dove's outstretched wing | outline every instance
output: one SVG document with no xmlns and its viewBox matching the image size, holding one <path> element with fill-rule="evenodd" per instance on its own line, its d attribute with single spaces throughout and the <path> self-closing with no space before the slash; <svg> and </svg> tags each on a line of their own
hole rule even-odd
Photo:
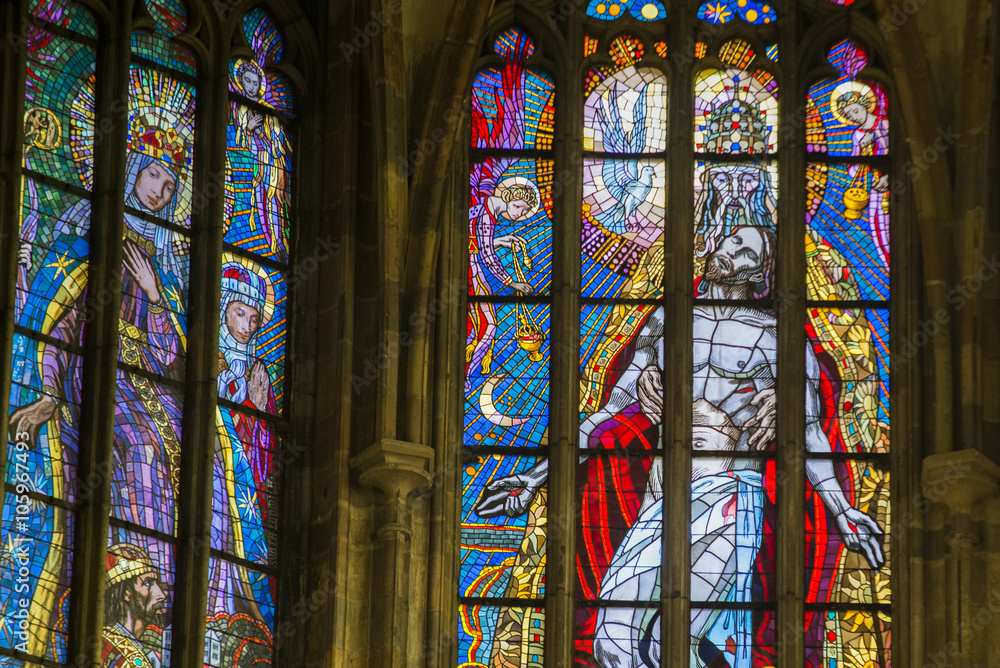
<svg viewBox="0 0 1000 668">
<path fill-rule="evenodd" d="M 607 102 L 598 106 L 597 115 L 601 128 L 604 150 L 609 152 L 622 153 L 628 151 L 627 138 L 625 134 L 618 104 L 617 86 L 613 85 L 609 88 Z"/>
<path fill-rule="evenodd" d="M 646 147 L 646 131 L 647 133 L 646 120 L 647 111 L 646 102 L 649 85 L 647 83 L 643 88 L 633 108 L 633 128 L 628 138 L 629 151 L 635 153 L 639 153 L 644 151 Z"/>
</svg>

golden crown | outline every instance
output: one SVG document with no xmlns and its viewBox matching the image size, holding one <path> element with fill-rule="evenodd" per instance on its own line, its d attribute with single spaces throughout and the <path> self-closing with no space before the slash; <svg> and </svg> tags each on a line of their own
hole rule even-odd
<svg viewBox="0 0 1000 668">
<path fill-rule="evenodd" d="M 115 585 L 134 577 L 149 574 L 157 574 L 157 569 L 149 556 L 140 548 L 125 544 L 118 544 L 108 548 L 107 559 L 107 586 Z"/>
<path fill-rule="evenodd" d="M 146 123 L 136 117 L 131 124 L 129 142 L 131 150 L 150 156 L 162 162 L 177 171 L 183 167 L 185 160 L 185 143 L 173 127 L 161 128 Z"/>
</svg>

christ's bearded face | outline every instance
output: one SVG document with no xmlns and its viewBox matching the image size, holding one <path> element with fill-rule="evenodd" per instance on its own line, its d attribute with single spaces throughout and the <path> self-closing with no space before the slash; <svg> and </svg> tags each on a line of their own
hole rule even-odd
<svg viewBox="0 0 1000 668">
<path fill-rule="evenodd" d="M 260 326 L 260 314 L 258 310 L 238 300 L 230 301 L 226 308 L 225 323 L 231 335 L 241 344 L 248 344 L 256 334 Z"/>
<path fill-rule="evenodd" d="M 764 234 L 756 228 L 744 227 L 736 230 L 722 241 L 716 251 L 709 256 L 706 264 L 704 276 L 706 280 L 719 283 L 743 283 L 749 281 L 751 276 L 760 272 L 765 258 L 766 248 L 766 240 Z"/>
<path fill-rule="evenodd" d="M 751 195 L 758 190 L 761 184 L 760 169 L 737 166 L 725 166 L 715 168 L 709 176 L 711 188 L 722 205 L 733 209 L 737 209 L 749 202 Z"/>
</svg>

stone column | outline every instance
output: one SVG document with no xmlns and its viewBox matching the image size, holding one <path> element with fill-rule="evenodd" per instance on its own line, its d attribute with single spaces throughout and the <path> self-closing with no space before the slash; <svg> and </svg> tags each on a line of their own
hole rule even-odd
<svg viewBox="0 0 1000 668">
<path fill-rule="evenodd" d="M 926 647 L 927 659 L 949 668 L 967 668 L 984 665 L 988 637 L 992 636 L 993 621 L 988 606 L 990 593 L 983 578 L 987 575 L 979 550 L 982 513 L 986 501 L 1000 493 L 1000 467 L 976 450 L 969 449 L 926 457 L 923 466 L 923 494 L 929 501 L 945 505 L 944 539 L 946 547 L 944 558 L 945 581 L 938 586 L 928 589 L 930 596 L 938 599 L 926 601 L 927 607 L 944 606 L 946 625 L 943 647 Z"/>
<path fill-rule="evenodd" d="M 433 482 L 429 471 L 433 469 L 434 451 L 431 447 L 402 441 L 383 439 L 352 458 L 350 462 L 351 469 L 359 474 L 358 480 L 363 485 L 381 490 L 386 495 L 380 525 L 375 534 L 377 539 L 373 555 L 374 560 L 372 597 L 373 603 L 370 645 L 371 651 L 371 666 L 390 668 L 407 665 L 408 631 L 408 606 L 411 540 L 412 536 L 410 496 L 413 491 L 428 489 Z"/>
</svg>

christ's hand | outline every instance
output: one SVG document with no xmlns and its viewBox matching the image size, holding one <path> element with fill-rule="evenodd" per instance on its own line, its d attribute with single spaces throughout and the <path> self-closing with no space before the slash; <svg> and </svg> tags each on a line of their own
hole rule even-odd
<svg viewBox="0 0 1000 668">
<path fill-rule="evenodd" d="M 636 384 L 636 389 L 640 407 L 653 424 L 657 424 L 661 421 L 663 405 L 663 392 L 661 371 L 656 365 L 650 365 L 642 370 Z"/>
<path fill-rule="evenodd" d="M 750 450 L 763 450 L 774 439 L 776 418 L 776 391 L 772 388 L 768 388 L 757 393 L 753 398 L 750 403 L 757 406 L 757 412 L 747 422 L 743 429 L 749 432 L 748 446 Z"/>
<path fill-rule="evenodd" d="M 883 533 L 877 522 L 856 508 L 850 507 L 836 516 L 836 524 L 845 544 L 850 550 L 863 553 L 872 567 L 878 570 L 884 563 L 884 557 L 881 546 L 881 537 Z"/>
</svg>

